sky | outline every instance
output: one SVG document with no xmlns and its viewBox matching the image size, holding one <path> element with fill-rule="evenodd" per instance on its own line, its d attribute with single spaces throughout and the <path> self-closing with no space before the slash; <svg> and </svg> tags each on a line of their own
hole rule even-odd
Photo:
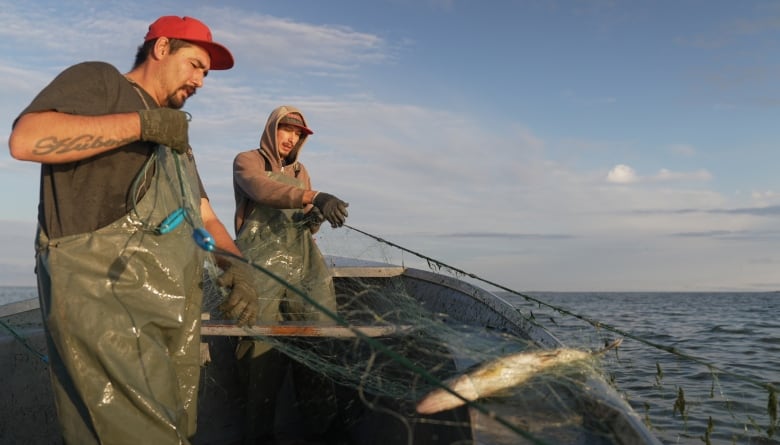
<svg viewBox="0 0 780 445">
<path fill-rule="evenodd" d="M 772 291 L 780 289 L 780 24 L 780 2 L 701 0 L 668 1 L 576 0 L 481 1 L 433 0 L 165 1 L 0 1 L 0 137 L 7 141 L 15 117 L 62 69 L 82 61 L 102 59 L 126 73 L 150 23 L 162 15 L 189 15 L 209 24 L 215 40 L 231 49 L 237 63 L 232 70 L 210 72 L 202 89 L 184 107 L 193 115 L 189 135 L 211 203 L 232 234 L 232 160 L 238 152 L 256 148 L 269 112 L 283 103 L 300 107 L 314 131 L 300 156 L 313 178 L 313 187 L 350 202 L 347 224 L 517 291 Z M 0 156 L 0 285 L 35 285 L 33 246 L 40 165 L 13 160 L 6 150 Z M 318 241 L 326 253 L 344 254 L 351 229 L 323 227 Z"/>
</svg>

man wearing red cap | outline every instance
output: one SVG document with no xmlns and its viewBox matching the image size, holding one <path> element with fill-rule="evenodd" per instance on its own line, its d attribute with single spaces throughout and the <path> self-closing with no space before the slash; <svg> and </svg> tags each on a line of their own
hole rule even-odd
<svg viewBox="0 0 780 445">
<path fill-rule="evenodd" d="M 164 16 L 151 25 L 130 72 L 123 75 L 111 65 L 100 62 L 81 63 L 68 68 L 43 89 L 15 121 L 8 144 L 13 158 L 41 163 L 41 185 L 36 246 L 36 269 L 41 306 L 47 333 L 52 384 L 64 441 L 68 444 L 187 444 L 195 431 L 199 364 L 199 335 L 202 294 L 200 283 L 207 249 L 215 251 L 217 264 L 224 270 L 219 282 L 231 290 L 221 308 L 244 325 L 254 322 L 258 306 L 253 273 L 246 264 L 219 253 L 241 254 L 213 211 L 196 170 L 188 136 L 188 117 L 180 108 L 200 88 L 209 69 L 231 69 L 234 58 L 225 47 L 213 41 L 209 27 L 192 17 Z"/>
<path fill-rule="evenodd" d="M 342 227 L 347 216 L 347 203 L 330 194 L 313 190 L 308 171 L 298 159 L 304 144 L 312 132 L 300 110 L 291 106 L 280 106 L 273 110 L 267 120 L 258 148 L 239 153 L 234 160 L 235 228 L 238 246 L 246 257 L 307 294 L 309 298 L 335 314 L 336 302 L 333 280 L 322 256 L 312 237 L 319 229 L 321 223 L 326 220 L 334 227 Z M 240 341 L 237 352 L 248 396 L 247 402 L 245 435 L 249 441 L 272 441 L 276 400 L 289 360 L 269 343 L 251 339 Z M 311 432 L 324 433 L 337 407 L 328 405 L 332 383 L 309 371 L 307 367 L 293 362 L 294 378 L 300 406 Z M 261 277 L 259 281 L 264 299 L 257 318 L 272 323 L 279 320 L 331 320 L 299 295 L 269 277 Z"/>
</svg>

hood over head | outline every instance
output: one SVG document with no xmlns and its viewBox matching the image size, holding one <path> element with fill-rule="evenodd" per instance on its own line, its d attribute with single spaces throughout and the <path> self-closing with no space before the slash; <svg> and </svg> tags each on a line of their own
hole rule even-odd
<svg viewBox="0 0 780 445">
<path fill-rule="evenodd" d="M 266 158 L 272 161 L 273 170 L 278 170 L 283 166 L 295 164 L 303 145 L 306 141 L 308 136 L 314 132 L 309 128 L 303 115 L 300 110 L 292 106 L 286 105 L 278 107 L 272 111 L 268 118 L 260 140 L 260 148 Z M 302 129 L 303 133 L 297 144 L 290 153 L 285 160 L 280 160 L 277 145 L 276 135 L 278 126 L 283 123 L 294 125 Z"/>
</svg>

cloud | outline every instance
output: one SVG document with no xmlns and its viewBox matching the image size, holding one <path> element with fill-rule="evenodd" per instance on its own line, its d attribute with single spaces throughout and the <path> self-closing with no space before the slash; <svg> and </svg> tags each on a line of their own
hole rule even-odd
<svg viewBox="0 0 780 445">
<path fill-rule="evenodd" d="M 262 73 L 296 72 L 299 76 L 302 69 L 309 76 L 354 76 L 350 71 L 363 64 L 388 63 L 393 57 L 390 44 L 378 35 L 354 30 L 346 26 L 307 23 L 290 19 L 260 14 L 252 11 L 208 6 L 194 6 L 187 14 L 207 20 L 216 40 L 226 45 L 234 54 L 242 72 L 253 72 L 257 81 Z M 66 4 L 54 4 L 43 10 L 14 2 L 1 1 L 0 22 L 7 25 L 0 28 L 0 38 L 13 56 L 14 64 L 23 66 L 38 65 L 59 66 L 58 70 L 73 62 L 75 57 L 91 60 L 105 60 L 117 65 L 121 69 L 129 69 L 135 52 L 149 24 L 148 13 L 139 18 L 138 8 L 129 10 L 123 3 L 114 2 L 94 8 L 88 16 L 77 14 Z M 33 46 L 39 50 L 29 53 L 15 53 L 21 47 Z M 237 70 L 232 70 L 231 75 L 235 77 Z"/>
<path fill-rule="evenodd" d="M 763 206 L 769 205 L 767 203 L 776 201 L 780 200 L 780 193 L 770 190 L 765 190 L 763 191 L 755 191 L 751 192 L 751 199 L 758 203 L 763 203 Z"/>
<path fill-rule="evenodd" d="M 712 175 L 706 170 L 702 169 L 690 172 L 675 172 L 664 168 L 658 171 L 658 173 L 652 176 L 642 177 L 630 166 L 623 164 L 618 164 L 608 172 L 606 179 L 607 183 L 620 184 L 630 184 L 644 182 L 694 181 L 707 181 L 712 179 Z"/>
<path fill-rule="evenodd" d="M 699 237 L 708 238 L 722 238 L 733 235 L 736 233 L 731 231 L 725 230 L 711 230 L 713 231 L 695 232 L 686 232 L 674 233 L 670 236 L 681 237 L 692 237 L 701 238 Z"/>
<path fill-rule="evenodd" d="M 131 62 L 133 52 L 124 52 L 124 48 L 134 48 L 139 44 L 148 25 L 147 20 L 136 19 L 121 3 L 113 3 L 111 7 L 93 9 L 89 14 L 84 14 L 82 9 L 69 4 L 53 3 L 44 7 L 17 2 L 1 1 L 0 6 L 0 23 L 5 23 L 0 29 L 0 39 L 16 60 L 16 64 L 53 66 L 70 63 L 75 55 L 86 55 L 91 60 L 99 58 L 115 58 L 117 54 L 127 54 L 124 60 Z M 22 48 L 36 48 L 36 50 L 24 52 Z M 112 42 L 110 46 L 104 43 Z"/>
<path fill-rule="evenodd" d="M 336 73 L 346 74 L 360 64 L 386 63 L 391 57 L 387 51 L 388 45 L 384 39 L 374 34 L 356 31 L 345 26 L 317 25 L 264 15 L 248 13 L 236 18 L 234 14 L 224 13 L 225 17 L 218 16 L 214 22 L 220 31 L 219 36 L 231 50 L 242 55 L 241 63 L 267 69 L 306 69 L 309 74 L 330 76 Z"/>
<path fill-rule="evenodd" d="M 692 208 L 670 209 L 640 210 L 635 210 L 636 213 L 642 213 L 646 214 L 655 213 L 684 214 L 702 213 L 707 214 L 743 215 L 762 216 L 780 216 L 780 205 L 776 205 L 772 206 L 751 207 L 739 208 Z"/>
<path fill-rule="evenodd" d="M 610 170 L 606 177 L 607 181 L 611 183 L 622 184 L 628 184 L 633 183 L 638 181 L 639 179 L 634 169 L 629 166 L 622 164 L 618 164 Z"/>
<path fill-rule="evenodd" d="M 749 259 L 770 258 L 751 237 L 777 237 L 770 231 L 780 213 L 777 194 L 767 191 L 754 193 L 749 203 L 721 192 L 710 171 L 673 165 L 659 170 L 631 137 L 617 131 L 614 141 L 595 131 L 584 137 L 574 125 L 563 133 L 547 133 L 541 116 L 525 122 L 519 105 L 507 112 L 485 114 L 485 108 L 471 103 L 459 108 L 415 89 L 399 94 L 373 82 L 374 70 L 415 59 L 405 51 L 423 34 L 385 36 L 355 21 L 353 26 L 313 23 L 226 7 L 192 5 L 187 14 L 207 18 L 217 40 L 231 48 L 237 60 L 237 69 L 209 74 L 205 88 L 186 105 L 193 116 L 191 135 L 201 176 L 218 215 L 230 228 L 234 204 L 231 163 L 236 153 L 256 147 L 268 113 L 283 102 L 301 107 L 316 132 L 301 153 L 316 188 L 336 195 L 350 203 L 348 223 L 474 272 L 502 276 L 513 285 L 560 290 L 713 287 L 713 275 L 733 284 L 770 282 L 776 271 L 745 267 Z M 69 11 L 71 3 L 52 3 L 44 7 L 0 0 L 0 22 L 9 24 L 0 30 L 0 92 L 4 99 L 0 107 L 5 127 L 57 71 L 78 60 L 101 59 L 127 69 L 148 22 L 148 1 L 137 4 L 85 0 L 89 13 Z M 0 260 L 8 280 L 16 276 L 31 280 L 31 249 L 38 184 L 37 167 L 0 157 L 6 193 L 0 219 L 26 219 L 5 230 L 11 260 Z M 626 106 L 612 90 L 570 96 L 577 103 Z M 652 132 L 661 140 L 651 142 L 677 155 L 692 158 L 698 154 L 695 145 L 664 140 L 665 132 Z M 321 243 L 343 253 L 355 241 L 350 231 L 325 228 L 320 236 L 345 235 L 345 242 Z M 432 0 L 436 3 L 457 13 L 456 2 Z M 604 164 L 619 151 L 623 164 Z M 723 264 L 723 243 L 728 245 L 728 263 Z M 569 123 L 555 119 L 561 129 Z M 729 273 L 740 269 L 745 277 Z"/>
<path fill-rule="evenodd" d="M 437 235 L 435 236 L 446 238 L 487 238 L 511 240 L 551 240 L 568 239 L 573 238 L 573 236 L 564 234 L 534 234 L 512 233 L 480 232 L 469 232 L 459 233 L 446 233 Z"/>
<path fill-rule="evenodd" d="M 666 169 L 661 169 L 657 174 L 649 179 L 655 181 L 706 181 L 712 179 L 712 175 L 707 171 L 703 169 L 691 172 L 676 172 Z"/>
<path fill-rule="evenodd" d="M 699 238 L 723 240 L 742 241 L 757 241 L 755 242 L 777 241 L 780 237 L 780 231 L 774 230 L 737 230 L 733 231 L 727 230 L 712 230 L 710 231 L 698 231 L 673 233 L 669 236 L 683 238 Z"/>
</svg>

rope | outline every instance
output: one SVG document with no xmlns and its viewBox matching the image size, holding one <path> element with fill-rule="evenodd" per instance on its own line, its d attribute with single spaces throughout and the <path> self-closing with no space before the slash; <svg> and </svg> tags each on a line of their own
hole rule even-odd
<svg viewBox="0 0 780 445">
<path fill-rule="evenodd" d="M 33 348 L 25 338 L 18 333 L 11 327 L 7 324 L 4 321 L 0 320 L 0 324 L 8 330 L 15 338 L 18 341 L 27 349 L 40 359 L 44 363 L 49 364 L 48 356 L 41 353 Z"/>
<path fill-rule="evenodd" d="M 289 290 L 301 297 L 339 325 L 348 329 L 358 338 L 377 350 L 421 377 L 429 383 L 441 388 L 462 400 L 466 405 L 477 410 L 536 445 L 549 445 L 548 443 L 519 428 L 492 411 L 467 399 L 449 387 L 442 381 L 413 363 L 407 358 L 398 354 L 382 343 L 352 326 L 343 318 L 313 299 L 305 292 L 299 289 L 270 271 L 244 258 L 218 248 L 214 248 L 213 253 L 231 258 L 243 262 L 260 271 Z"/>
<path fill-rule="evenodd" d="M 430 264 L 434 264 L 439 268 L 446 268 L 458 274 L 469 277 L 492 286 L 554 310 L 562 314 L 574 317 L 588 323 L 597 329 L 603 329 L 637 341 L 652 347 L 672 354 L 682 358 L 705 366 L 710 369 L 769 391 L 770 398 L 776 397 L 776 390 L 772 384 L 764 382 L 742 375 L 731 372 L 715 365 L 701 358 L 679 351 L 677 348 L 653 342 L 603 322 L 575 313 L 564 308 L 553 305 L 529 295 L 520 292 L 462 270 L 438 260 L 414 251 L 367 232 L 345 224 L 345 227 L 378 241 L 414 255 L 425 260 Z"/>
</svg>

